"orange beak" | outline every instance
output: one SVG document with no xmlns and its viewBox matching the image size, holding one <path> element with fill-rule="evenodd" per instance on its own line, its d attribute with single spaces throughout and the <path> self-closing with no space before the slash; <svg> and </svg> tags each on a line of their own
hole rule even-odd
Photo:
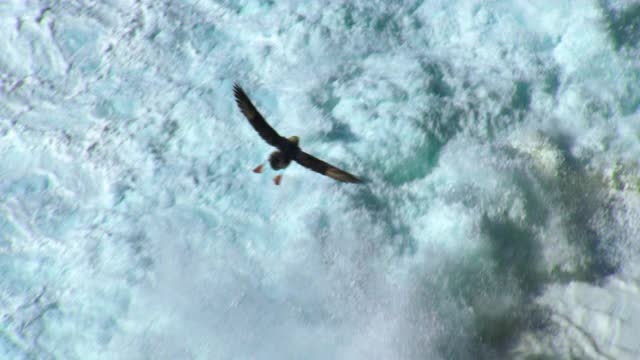
<svg viewBox="0 0 640 360">
<path fill-rule="evenodd" d="M 254 173 L 261 173 L 263 169 L 263 165 L 260 165 L 258 166 L 254 169 L 253 170 Z"/>
<path fill-rule="evenodd" d="M 282 175 L 276 175 L 278 176 L 274 177 L 274 181 L 275 185 L 280 185 L 281 179 L 282 179 Z"/>
</svg>

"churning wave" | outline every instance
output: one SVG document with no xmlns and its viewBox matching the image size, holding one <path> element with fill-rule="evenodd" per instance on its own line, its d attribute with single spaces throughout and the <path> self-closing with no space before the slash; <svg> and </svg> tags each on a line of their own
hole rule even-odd
<svg viewBox="0 0 640 360">
<path fill-rule="evenodd" d="M 599 358 L 634 359 L 640 356 L 637 334 L 640 321 L 640 176 L 640 6 L 632 1 L 580 1 L 579 5 L 555 1 L 353 1 L 346 5 L 328 1 L 188 0 L 31 1 L 9 0 L 0 5 L 0 229 L 0 354 L 7 359 L 356 359 Z M 258 108 L 283 135 L 298 135 L 308 151 L 370 180 L 365 186 L 342 185 L 292 165 L 277 188 L 267 175 L 250 173 L 270 151 L 234 106 L 232 84 L 237 81 L 245 88 Z"/>
</svg>

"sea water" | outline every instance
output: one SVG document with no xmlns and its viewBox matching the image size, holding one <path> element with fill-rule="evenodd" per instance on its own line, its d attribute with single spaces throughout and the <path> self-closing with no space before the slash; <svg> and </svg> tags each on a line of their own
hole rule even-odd
<svg viewBox="0 0 640 360">
<path fill-rule="evenodd" d="M 640 6 L 637 1 L 607 0 L 576 1 L 524 0 L 500 1 L 450 0 L 394 1 L 124 0 L 90 1 L 5 0 L 0 3 L 0 355 L 4 359 L 368 359 L 639 358 L 640 315 Z M 281 186 L 273 185 L 271 169 L 259 176 L 250 171 L 273 151 L 257 135 L 235 106 L 231 87 L 237 81 L 266 118 L 283 136 L 299 135 L 304 150 L 368 180 L 364 185 L 341 184 L 295 165 L 286 170 Z"/>
</svg>

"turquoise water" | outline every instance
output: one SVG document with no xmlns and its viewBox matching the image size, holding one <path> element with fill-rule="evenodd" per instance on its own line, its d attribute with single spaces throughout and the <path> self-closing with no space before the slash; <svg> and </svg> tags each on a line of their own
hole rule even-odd
<svg viewBox="0 0 640 360">
<path fill-rule="evenodd" d="M 0 140 L 0 353 L 6 359 L 357 359 L 636 358 L 640 350 L 634 339 L 640 313 L 639 223 L 640 217 L 640 6 L 632 1 L 355 1 L 350 3 L 281 1 L 8 1 L 0 5 Z M 283 136 L 299 135 L 304 150 L 369 180 L 362 186 L 340 184 L 295 165 L 288 168 L 279 187 L 273 186 L 271 169 L 259 176 L 250 171 L 271 152 L 237 110 L 232 93 L 234 81 L 242 85 L 264 116 Z"/>
</svg>

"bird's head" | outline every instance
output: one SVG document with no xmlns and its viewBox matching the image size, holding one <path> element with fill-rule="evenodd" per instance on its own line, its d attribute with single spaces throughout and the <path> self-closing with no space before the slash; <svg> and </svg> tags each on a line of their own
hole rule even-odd
<svg viewBox="0 0 640 360">
<path fill-rule="evenodd" d="M 299 137 L 297 136 L 292 136 L 287 139 L 296 145 L 300 144 L 299 143 Z"/>
</svg>

